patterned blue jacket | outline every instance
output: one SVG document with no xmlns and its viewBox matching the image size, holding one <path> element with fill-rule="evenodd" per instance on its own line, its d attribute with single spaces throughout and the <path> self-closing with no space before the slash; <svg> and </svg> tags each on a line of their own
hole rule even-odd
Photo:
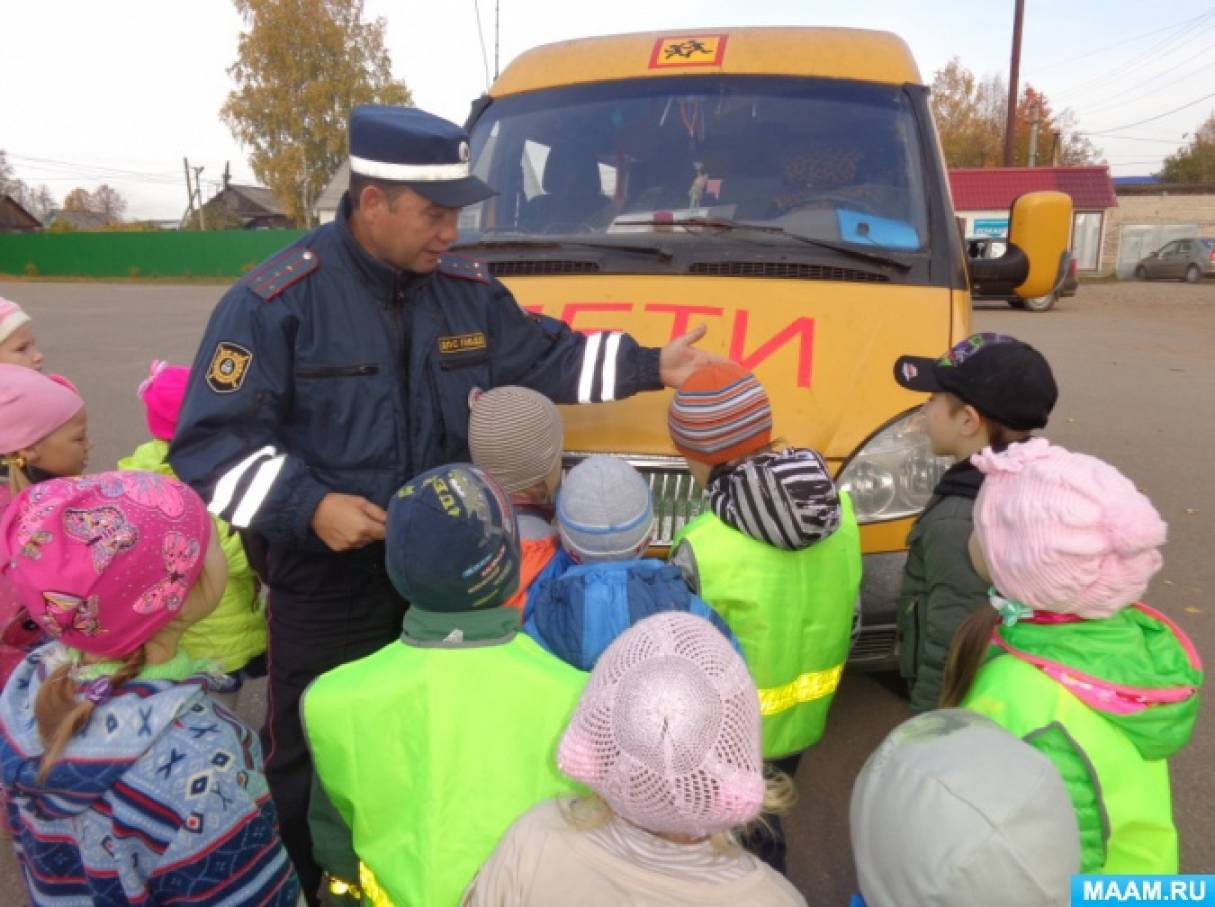
<svg viewBox="0 0 1215 907">
<path fill-rule="evenodd" d="M 18 666 L 0 697 L 0 774 L 7 799 L 6 816 L 31 902 L 37 905 L 138 905 L 187 903 L 193 905 L 296 905 L 300 886 L 279 838 L 276 816 L 262 771 L 262 759 L 256 735 L 205 693 L 205 675 L 181 682 L 140 680 L 127 683 L 108 701 L 98 706 L 85 729 L 73 738 L 43 784 L 35 782 L 43 749 L 34 720 L 33 703 L 43 680 L 68 654 L 59 643 L 37 649 Z"/>
</svg>

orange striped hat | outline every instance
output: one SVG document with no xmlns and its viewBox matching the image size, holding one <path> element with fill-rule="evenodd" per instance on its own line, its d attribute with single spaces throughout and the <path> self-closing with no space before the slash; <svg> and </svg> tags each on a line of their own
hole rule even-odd
<svg viewBox="0 0 1215 907">
<path fill-rule="evenodd" d="M 729 362 L 704 366 L 694 371 L 674 395 L 668 414 L 668 427 L 673 444 L 687 459 L 714 465 L 725 463 L 753 452 L 771 443 L 772 417 L 768 396 L 754 375 L 735 363 Z"/>
</svg>

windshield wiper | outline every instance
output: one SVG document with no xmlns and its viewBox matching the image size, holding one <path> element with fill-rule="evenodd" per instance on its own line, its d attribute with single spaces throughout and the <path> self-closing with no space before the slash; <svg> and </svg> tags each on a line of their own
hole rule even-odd
<svg viewBox="0 0 1215 907">
<path fill-rule="evenodd" d="M 638 245 L 627 243 L 622 244 L 581 240 L 508 238 L 484 239 L 466 243 L 457 243 L 452 249 L 503 249 L 512 247 L 526 249 L 560 248 L 572 246 L 606 251 L 627 252 L 652 256 L 667 262 L 673 258 L 673 253 L 665 248 L 652 245 Z"/>
<path fill-rule="evenodd" d="M 905 272 L 911 270 L 911 265 L 904 261 L 890 256 L 795 233 L 779 226 L 735 221 L 724 218 L 691 217 L 674 220 L 663 220 L 647 219 L 615 222 L 623 226 L 693 226 L 724 230 L 739 230 L 765 233 L 786 237 L 801 243 L 829 250 L 843 255 L 889 267 L 893 267 Z"/>
</svg>

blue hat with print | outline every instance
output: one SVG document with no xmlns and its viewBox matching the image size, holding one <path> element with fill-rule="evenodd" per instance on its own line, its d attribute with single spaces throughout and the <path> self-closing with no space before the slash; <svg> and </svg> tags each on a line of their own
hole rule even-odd
<svg viewBox="0 0 1215 907">
<path fill-rule="evenodd" d="M 515 515 L 509 499 L 488 474 L 471 464 L 457 463 L 426 471 L 405 484 L 389 502 L 386 532 L 387 572 L 394 587 L 414 608 L 434 612 L 461 612 L 490 609 L 502 605 L 516 590 L 519 580 L 521 554 Z"/>
<path fill-rule="evenodd" d="M 432 202 L 443 207 L 458 208 L 479 202 L 495 194 L 494 190 L 471 172 L 469 137 L 467 131 L 456 124 L 416 108 L 371 104 L 355 107 L 351 115 L 349 135 L 351 172 L 369 178 L 403 184 Z"/>
</svg>

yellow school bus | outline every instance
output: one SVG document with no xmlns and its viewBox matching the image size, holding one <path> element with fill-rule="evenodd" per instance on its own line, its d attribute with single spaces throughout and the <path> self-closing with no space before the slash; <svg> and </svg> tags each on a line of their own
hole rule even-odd
<svg viewBox="0 0 1215 907">
<path fill-rule="evenodd" d="M 484 259 L 525 308 L 557 317 L 585 332 L 625 330 L 648 345 L 660 345 L 703 321 L 710 331 L 702 345 L 754 370 L 772 397 L 776 437 L 823 452 L 861 519 L 865 559 L 862 635 L 852 661 L 887 664 L 894 647 L 893 616 L 907 533 L 946 464 L 931 454 L 915 414 L 923 398 L 901 389 L 891 377 L 899 354 L 939 355 L 970 331 L 970 274 L 922 77 L 904 41 L 889 33 L 847 29 L 745 28 L 587 38 L 539 47 L 516 58 L 475 105 L 469 121 L 473 170 L 500 194 L 462 213 L 460 252 Z M 625 456 L 651 478 L 661 543 L 702 506 L 702 498 L 667 439 L 667 394 L 645 394 L 629 400 L 563 411 L 570 459 L 598 451 Z M 1066 273 L 1069 200 L 1055 192 L 1019 198 L 1012 213 L 1009 253 L 983 267 L 1025 298 L 1049 293 Z"/>
</svg>

